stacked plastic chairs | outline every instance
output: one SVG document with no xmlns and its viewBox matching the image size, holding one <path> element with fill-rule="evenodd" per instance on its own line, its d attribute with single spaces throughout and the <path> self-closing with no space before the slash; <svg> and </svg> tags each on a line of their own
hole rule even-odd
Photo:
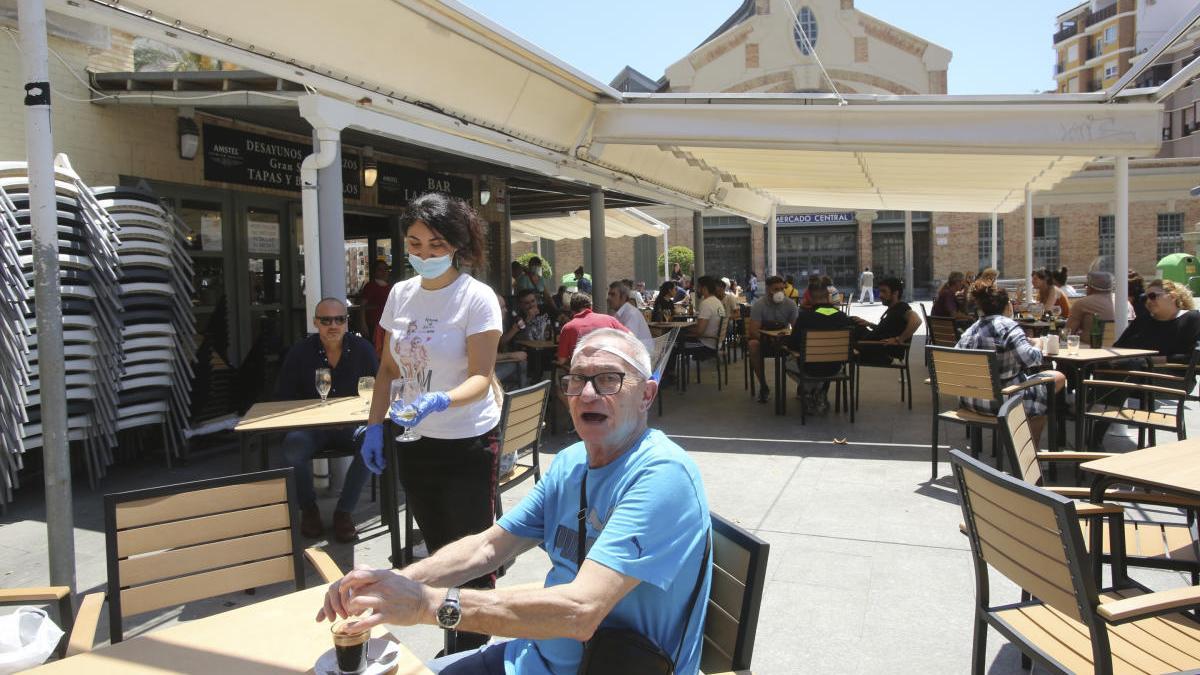
<svg viewBox="0 0 1200 675">
<path fill-rule="evenodd" d="M 121 431 L 149 424 L 162 424 L 166 457 L 179 456 L 187 424 L 189 361 L 195 348 L 190 313 L 190 260 L 181 245 L 179 226 L 148 193 L 106 189 L 97 196 L 72 170 L 64 155 L 56 159 L 57 239 L 65 359 L 68 438 L 78 450 L 92 486 L 112 462 Z M 34 296 L 34 278 L 27 170 L 25 163 L 0 163 L 0 336 L 0 507 L 12 500 L 26 452 L 42 447 L 41 404 Z"/>
</svg>

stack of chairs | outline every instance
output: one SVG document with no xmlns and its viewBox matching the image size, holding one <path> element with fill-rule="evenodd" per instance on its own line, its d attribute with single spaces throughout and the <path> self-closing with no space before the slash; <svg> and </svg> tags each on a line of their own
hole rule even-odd
<svg viewBox="0 0 1200 675">
<path fill-rule="evenodd" d="M 191 362 L 196 351 L 194 324 L 191 311 L 192 285 L 192 263 L 184 245 L 185 227 L 174 214 L 166 210 L 147 188 L 103 187 L 94 191 L 98 203 L 120 227 L 120 247 L 123 360 L 124 371 L 120 380 L 117 428 L 123 432 L 147 426 L 161 427 L 165 459 L 169 467 L 173 458 L 185 458 L 191 405 L 190 386 L 194 374 Z"/>
<path fill-rule="evenodd" d="M 189 360 L 194 352 L 194 332 L 190 312 L 190 259 L 182 245 L 180 225 L 148 193 L 106 188 L 99 195 L 83 183 L 62 154 L 56 160 L 57 239 L 65 360 L 68 439 L 83 453 L 76 459 L 83 464 L 91 487 L 105 474 L 123 430 L 149 424 L 162 424 L 168 456 L 180 454 L 188 417 Z M 33 249 L 27 165 L 22 162 L 0 162 L 0 370 L 5 376 L 0 378 L 0 510 L 13 498 L 25 453 L 43 446 L 34 291 Z"/>
</svg>

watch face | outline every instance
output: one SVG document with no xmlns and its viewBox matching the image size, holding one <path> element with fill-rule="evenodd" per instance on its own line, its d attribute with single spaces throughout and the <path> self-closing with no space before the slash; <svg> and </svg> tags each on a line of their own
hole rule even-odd
<svg viewBox="0 0 1200 675">
<path fill-rule="evenodd" d="M 445 603 L 437 610 L 437 617 L 439 625 L 445 628 L 452 628 L 458 625 L 461 618 L 461 611 L 458 603 Z"/>
</svg>

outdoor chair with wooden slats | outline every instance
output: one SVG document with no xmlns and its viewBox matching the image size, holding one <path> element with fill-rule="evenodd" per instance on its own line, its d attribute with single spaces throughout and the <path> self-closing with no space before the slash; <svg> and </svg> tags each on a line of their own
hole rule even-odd
<svg viewBox="0 0 1200 675">
<path fill-rule="evenodd" d="M 1123 530 L 1121 508 L 1110 505 L 1081 504 L 1002 473 L 956 450 L 950 455 L 972 553 L 976 584 L 976 602 L 971 672 L 980 675 L 986 671 L 986 638 L 990 625 L 1022 652 L 1023 666 L 1032 661 L 1049 672 L 1110 674 L 1116 672 L 1163 673 L 1200 669 L 1200 624 L 1183 612 L 1200 606 L 1200 587 L 1192 586 L 1154 593 L 1127 578 L 1123 558 L 1113 560 L 1114 587 L 1100 590 L 1077 522 L 1081 516 L 1109 519 L 1115 541 Z M 1024 601 L 994 606 L 990 601 L 990 570 L 1000 574 L 1022 589 Z M 1113 541 L 1113 550 L 1122 550 L 1123 542 Z"/>
<path fill-rule="evenodd" d="M 1200 348 L 1196 348 L 1181 372 L 1158 372 L 1146 369 L 1138 370 L 1105 369 L 1094 371 L 1095 378 L 1083 381 L 1082 391 L 1076 395 L 1083 402 L 1084 422 L 1091 425 L 1100 422 L 1124 424 L 1138 428 L 1138 449 L 1156 445 L 1156 431 L 1167 431 L 1175 434 L 1179 440 L 1186 440 L 1185 405 L 1195 384 L 1197 368 L 1200 363 Z M 1129 398 L 1135 398 L 1140 406 L 1132 407 L 1126 405 Z M 1105 377 L 1122 379 L 1101 379 Z"/>
<path fill-rule="evenodd" d="M 712 580 L 708 601 L 701 657 L 701 671 L 710 674 L 731 671 L 745 672 L 750 669 L 763 588 L 766 581 L 767 561 L 770 547 L 768 543 L 714 512 L 710 512 L 713 530 Z"/>
<path fill-rule="evenodd" d="M 910 362 L 911 341 L 895 345 L 890 345 L 882 341 L 860 340 L 855 343 L 856 350 L 854 364 L 855 389 L 857 393 L 853 401 L 855 408 L 859 404 L 858 396 L 861 396 L 861 379 L 862 369 L 869 368 L 889 369 L 899 371 L 900 401 L 907 401 L 908 410 L 912 410 L 912 384 Z M 885 348 L 901 347 L 903 351 L 900 356 L 891 358 L 888 362 L 883 364 L 864 361 L 858 357 L 857 348 L 866 346 Z"/>
<path fill-rule="evenodd" d="M 59 657 L 64 657 L 73 632 L 76 614 L 73 605 L 72 595 L 69 587 L 61 586 L 44 587 L 0 588 L 0 607 L 29 605 L 34 606 L 44 605 L 57 607 L 58 626 L 63 630 L 64 634 L 57 651 Z"/>
<path fill-rule="evenodd" d="M 120 642 L 124 636 L 123 619 L 152 611 L 275 583 L 292 583 L 297 591 L 305 588 L 303 556 L 307 556 L 322 575 L 332 567 L 327 555 L 319 549 L 301 549 L 292 470 L 286 468 L 105 495 L 107 592 L 86 595 L 76 619 L 76 630 L 104 600 L 108 601 L 111 642 Z M 93 636 L 78 636 L 80 651 L 90 648 Z M 71 650 L 78 648 L 73 637 Z"/>
<path fill-rule="evenodd" d="M 689 346 L 685 343 L 677 352 L 682 369 L 677 367 L 677 374 L 682 373 L 678 381 L 685 392 L 690 373 L 691 361 L 696 361 L 697 384 L 701 383 L 701 362 L 711 359 L 714 361 L 718 392 L 722 389 L 722 377 L 724 372 L 725 384 L 728 384 L 728 368 L 726 364 L 723 371 L 723 354 L 721 350 L 728 323 L 728 317 L 719 317 L 718 322 L 718 329 L 716 339 L 717 349 L 713 349 L 701 344 Z"/>
<path fill-rule="evenodd" d="M 650 354 L 653 379 L 660 384 L 656 395 L 659 418 L 663 416 L 663 407 L 664 389 L 662 385 L 663 375 L 670 362 L 673 351 L 680 329 L 672 328 L 669 332 L 654 339 L 653 348 Z"/>
<path fill-rule="evenodd" d="M 961 335 L 954 318 L 929 315 L 926 311 L 923 304 L 918 304 L 926 325 L 926 347 L 925 360 L 927 367 L 930 359 L 928 348 L 932 346 L 955 347 Z"/>
<path fill-rule="evenodd" d="M 992 350 L 978 350 L 941 347 L 930 347 L 930 380 L 933 405 L 931 455 L 932 472 L 931 479 L 936 481 L 940 422 L 948 422 L 965 425 L 971 438 L 972 455 L 978 456 L 981 449 L 983 428 L 993 431 L 993 452 L 997 453 L 998 441 L 997 430 L 999 419 L 995 414 L 982 413 L 964 406 L 957 398 L 967 398 L 991 401 L 998 412 L 1005 397 L 1013 395 L 1029 387 L 1053 383 L 1053 379 L 1033 377 L 1020 384 L 1002 388 L 999 373 L 996 352 Z M 956 396 L 954 408 L 941 409 L 940 396 Z M 1052 422 L 1048 428 L 1055 428 Z"/>
<path fill-rule="evenodd" d="M 798 350 L 785 349 L 785 359 L 788 354 L 795 360 L 796 368 L 785 366 L 785 374 L 801 386 L 810 382 L 831 383 L 835 384 L 835 412 L 840 412 L 843 402 L 849 411 L 851 424 L 855 419 L 855 412 L 852 403 L 855 395 L 854 368 L 851 351 L 852 330 L 848 328 L 832 330 L 805 330 L 800 337 L 802 348 Z M 827 376 L 810 374 L 804 370 L 807 364 L 840 364 L 836 373 Z M 801 425 L 806 424 L 807 406 L 807 396 L 801 401 Z"/>
<path fill-rule="evenodd" d="M 537 482 L 541 474 L 539 454 L 541 448 L 547 405 L 550 399 L 551 382 L 546 380 L 525 388 L 506 393 L 504 397 L 498 443 L 500 456 L 512 455 L 516 457 L 511 469 L 505 474 L 499 476 L 496 493 L 495 513 L 498 519 L 502 514 L 501 494 L 531 477 Z"/>
<path fill-rule="evenodd" d="M 1105 502 L 1185 509 L 1189 514 L 1188 523 L 1125 518 L 1124 526 L 1125 556 L 1127 563 L 1134 566 L 1187 571 L 1191 573 L 1193 584 L 1200 584 L 1200 545 L 1193 536 L 1189 525 L 1200 506 L 1200 501 L 1179 496 L 1152 492 L 1111 489 L 1105 492 Z M 1000 410 L 1002 446 L 1011 475 L 1031 484 L 1071 499 L 1089 499 L 1090 487 L 1045 486 L 1041 464 L 1074 464 L 1109 457 L 1111 453 L 1085 452 L 1043 452 L 1036 447 L 1029 430 L 1028 419 L 1020 397 L 1012 397 Z M 1103 560 L 1112 556 L 1108 544 L 1110 537 L 1106 530 L 1100 539 L 1104 542 Z M 1084 532 L 1084 543 L 1088 543 L 1088 521 L 1081 522 Z"/>
</svg>

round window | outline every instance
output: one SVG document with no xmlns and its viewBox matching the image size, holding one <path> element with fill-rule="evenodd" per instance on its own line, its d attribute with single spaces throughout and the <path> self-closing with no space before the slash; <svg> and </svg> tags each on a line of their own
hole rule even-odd
<svg viewBox="0 0 1200 675">
<path fill-rule="evenodd" d="M 812 50 L 816 48 L 818 37 L 818 26 L 815 14 L 807 5 L 799 9 L 794 28 L 794 39 L 802 54 L 810 55 Z M 807 36 L 807 44 L 805 38 Z"/>
</svg>

